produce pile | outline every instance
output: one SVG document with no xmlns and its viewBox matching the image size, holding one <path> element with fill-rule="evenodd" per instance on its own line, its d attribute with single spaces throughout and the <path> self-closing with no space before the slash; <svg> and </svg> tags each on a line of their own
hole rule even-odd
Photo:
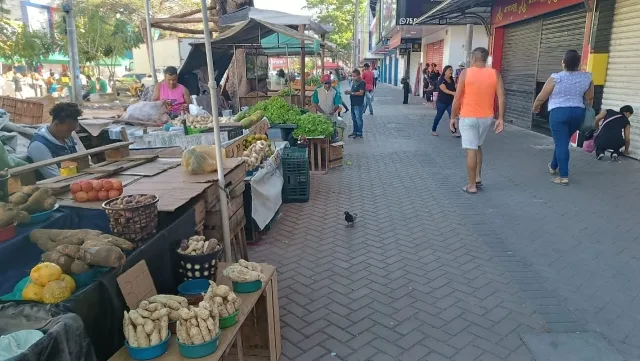
<svg viewBox="0 0 640 361">
<path fill-rule="evenodd" d="M 223 271 L 223 275 L 228 278 L 235 282 L 242 283 L 251 282 L 259 280 L 265 283 L 266 277 L 262 272 L 262 267 L 258 263 L 252 262 L 248 262 L 245 260 L 241 259 L 236 263 L 232 264 Z"/>
<path fill-rule="evenodd" d="M 157 204 L 152 207 L 143 207 L 152 205 L 159 200 L 157 196 L 151 194 L 147 195 L 141 194 L 122 196 L 111 200 L 105 203 L 105 209 L 109 217 L 109 224 L 111 231 L 115 234 L 121 235 L 132 241 L 138 241 L 154 233 L 157 225 Z"/>
<path fill-rule="evenodd" d="M 263 161 L 273 155 L 273 151 L 268 142 L 263 140 L 259 140 L 254 143 L 250 145 L 248 149 L 244 151 L 241 158 L 245 161 L 246 170 L 252 170 L 259 166 Z"/>
<path fill-rule="evenodd" d="M 30 272 L 29 282 L 22 292 L 22 296 L 23 300 L 35 301 L 50 304 L 58 303 L 70 297 L 76 289 L 75 281 L 68 275 L 63 273 L 62 269 L 58 265 L 48 262 L 44 262 L 35 266 Z"/>
<path fill-rule="evenodd" d="M 327 137 L 332 135 L 334 131 L 332 122 L 326 116 L 309 113 L 303 114 L 303 111 L 292 105 L 286 102 L 284 98 L 277 96 L 264 101 L 259 102 L 247 111 L 248 114 L 253 114 L 254 112 L 263 111 L 270 124 L 287 124 L 298 125 L 293 135 L 296 137 L 302 136 L 311 137 Z"/>
<path fill-rule="evenodd" d="M 186 255 L 202 255 L 209 254 L 217 250 L 221 247 L 217 239 L 213 238 L 208 240 L 203 236 L 193 236 L 186 240 L 182 240 L 180 246 L 177 251 L 178 253 Z"/>
<path fill-rule="evenodd" d="M 21 224 L 28 223 L 32 215 L 52 210 L 55 206 L 57 202 L 56 198 L 52 196 L 51 191 L 47 188 L 41 188 L 34 186 L 26 186 L 9 197 L 9 203 L 0 202 L 0 229 L 15 223 Z"/>
<path fill-rule="evenodd" d="M 226 317 L 231 315 L 240 310 L 241 300 L 228 286 L 222 285 L 216 285 L 214 282 L 210 281 L 210 286 L 204 296 L 204 302 L 216 307 L 219 315 L 219 317 Z"/>
<path fill-rule="evenodd" d="M 129 251 L 135 247 L 132 243 L 124 239 L 103 233 L 99 231 L 86 229 L 74 230 L 38 229 L 30 232 L 30 240 L 45 252 L 42 256 L 42 261 L 52 263 L 60 267 L 62 271 L 68 274 L 80 274 L 90 270 L 89 266 L 118 267 L 124 263 L 126 257 L 122 251 Z"/>
<path fill-rule="evenodd" d="M 321 78 L 320 76 L 316 75 L 312 76 L 311 76 L 305 79 L 305 82 L 306 86 L 314 86 L 318 87 L 318 86 L 322 85 Z"/>
<path fill-rule="evenodd" d="M 216 160 L 217 152 L 215 146 L 205 145 L 198 145 L 189 148 L 183 152 L 181 159 L 181 164 L 184 169 L 191 174 L 204 174 L 213 172 L 217 170 L 217 165 Z"/>
<path fill-rule="evenodd" d="M 234 122 L 239 122 L 244 129 L 248 129 L 255 125 L 262 120 L 265 116 L 265 112 L 261 110 L 257 110 L 249 114 L 248 112 L 244 111 L 239 112 L 234 118 Z"/>
<path fill-rule="evenodd" d="M 71 184 L 70 188 L 73 199 L 77 202 L 82 203 L 89 201 L 104 201 L 121 196 L 123 191 L 123 186 L 121 181 L 117 179 L 99 179 L 97 180 L 87 180 L 75 182 Z"/>
<path fill-rule="evenodd" d="M 124 310 L 123 325 L 123 330 L 125 338 L 129 345 L 133 347 L 148 347 L 157 345 L 167 338 L 169 332 L 168 327 L 169 321 L 176 321 L 181 318 L 180 310 L 187 310 L 188 304 L 187 300 L 183 297 L 170 295 L 157 295 L 139 303 L 138 309 L 130 310 L 128 313 Z"/>
<path fill-rule="evenodd" d="M 174 119 L 173 124 L 177 126 L 181 126 L 184 124 L 181 122 L 185 121 L 187 126 L 196 129 L 205 129 L 210 128 L 214 126 L 213 117 L 209 115 L 200 116 L 196 116 L 189 114 L 184 114 Z"/>
</svg>

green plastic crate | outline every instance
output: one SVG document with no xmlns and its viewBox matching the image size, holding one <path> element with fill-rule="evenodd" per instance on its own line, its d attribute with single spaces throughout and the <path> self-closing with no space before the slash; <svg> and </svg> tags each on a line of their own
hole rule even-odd
<svg viewBox="0 0 640 361">
<path fill-rule="evenodd" d="M 309 160 L 306 148 L 289 147 L 284 150 L 281 160 L 283 168 L 283 173 L 284 183 L 282 193 L 282 198 L 284 203 L 305 202 L 309 201 L 310 185 Z"/>
</svg>

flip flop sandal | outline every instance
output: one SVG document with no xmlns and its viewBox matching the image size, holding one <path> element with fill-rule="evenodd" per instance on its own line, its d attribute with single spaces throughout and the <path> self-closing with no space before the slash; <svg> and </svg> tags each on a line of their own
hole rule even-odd
<svg viewBox="0 0 640 361">
<path fill-rule="evenodd" d="M 569 182 L 568 178 L 555 177 L 550 180 L 555 184 L 566 186 L 570 185 L 569 184 Z"/>
<path fill-rule="evenodd" d="M 466 186 L 464 187 L 463 187 L 462 191 L 468 194 L 475 195 L 479 192 L 475 191 L 477 192 L 473 192 L 469 191 L 467 186 Z"/>
<path fill-rule="evenodd" d="M 476 188 L 481 188 L 483 187 L 483 183 L 481 182 L 476 182 Z"/>
</svg>

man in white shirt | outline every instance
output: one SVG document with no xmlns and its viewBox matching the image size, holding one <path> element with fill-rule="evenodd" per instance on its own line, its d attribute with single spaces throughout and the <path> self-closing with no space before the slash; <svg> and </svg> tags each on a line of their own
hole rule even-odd
<svg viewBox="0 0 640 361">
<path fill-rule="evenodd" d="M 377 87 L 377 83 L 379 76 L 379 68 L 376 66 L 373 71 L 374 75 L 374 88 Z"/>
</svg>

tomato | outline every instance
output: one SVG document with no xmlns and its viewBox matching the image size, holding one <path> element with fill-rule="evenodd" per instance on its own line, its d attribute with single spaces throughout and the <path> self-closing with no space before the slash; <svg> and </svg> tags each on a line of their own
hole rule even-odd
<svg viewBox="0 0 640 361">
<path fill-rule="evenodd" d="M 109 196 L 109 200 L 110 199 L 118 197 L 122 194 L 122 192 L 118 190 L 111 190 L 107 193 L 109 193 L 108 198 Z"/>
<path fill-rule="evenodd" d="M 106 191 L 109 191 L 113 189 L 113 183 L 111 179 L 106 179 L 102 181 L 102 189 Z"/>
<path fill-rule="evenodd" d="M 111 181 L 113 184 L 113 189 L 116 190 L 122 190 L 123 188 L 122 182 L 120 180 L 116 179 L 111 179 Z"/>
<path fill-rule="evenodd" d="M 90 182 L 82 182 L 81 185 L 82 191 L 87 193 L 93 190 L 93 184 Z"/>
<path fill-rule="evenodd" d="M 75 182 L 70 185 L 70 190 L 72 194 L 78 193 L 78 192 L 82 191 L 82 185 L 80 184 L 81 183 Z"/>
<path fill-rule="evenodd" d="M 89 202 L 90 201 L 97 201 L 98 199 L 98 192 L 94 190 L 91 191 L 87 193 Z"/>
<path fill-rule="evenodd" d="M 95 191 L 100 191 L 104 188 L 103 187 L 102 181 L 98 180 L 91 181 L 94 192 Z"/>
<path fill-rule="evenodd" d="M 109 192 L 105 190 L 102 190 L 98 192 L 98 199 L 102 201 L 104 201 L 109 199 Z"/>
<path fill-rule="evenodd" d="M 79 193 L 74 194 L 74 199 L 78 202 L 83 203 L 81 202 L 86 202 L 88 199 L 88 195 L 86 192 L 82 191 L 78 192 Z"/>
</svg>

